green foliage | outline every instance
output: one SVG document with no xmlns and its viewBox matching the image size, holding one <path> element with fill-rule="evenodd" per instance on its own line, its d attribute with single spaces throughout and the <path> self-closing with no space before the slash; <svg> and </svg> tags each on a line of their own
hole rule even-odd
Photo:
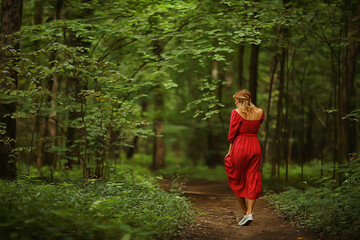
<svg viewBox="0 0 360 240">
<path fill-rule="evenodd" d="M 177 193 L 168 193 L 156 187 L 147 180 L 134 185 L 122 182 L 111 182 L 101 183 L 96 180 L 91 180 L 84 185 L 74 182 L 65 182 L 57 184 L 44 184 L 40 182 L 32 182 L 26 179 L 13 182 L 0 181 L 0 239 L 137 239 L 164 239 L 179 232 L 191 219 L 193 215 L 189 201 Z"/>
<path fill-rule="evenodd" d="M 354 239 L 359 239 L 360 235 L 360 207 L 359 203 L 360 199 L 360 156 L 358 153 L 353 160 L 347 163 L 341 165 L 341 171 L 344 177 L 341 186 L 337 186 L 337 181 L 330 178 L 324 178 L 318 180 L 320 187 L 307 186 L 306 190 L 300 190 L 293 187 L 288 187 L 287 191 L 277 194 L 272 194 L 265 197 L 277 210 L 287 217 L 295 221 L 299 227 L 303 227 L 311 230 L 320 232 L 324 235 L 334 236 L 340 239 L 347 237 Z"/>
<path fill-rule="evenodd" d="M 360 122 L 360 109 L 356 109 L 352 111 L 348 114 L 341 119 L 348 119 L 354 122 Z"/>
<path fill-rule="evenodd" d="M 99 33 L 95 30 L 101 28 L 100 24 L 91 25 L 79 19 L 65 19 L 42 24 L 22 27 L 20 38 L 22 49 L 16 68 L 19 79 L 19 89 L 10 92 L 13 101 L 17 101 L 17 112 L 12 114 L 22 123 L 34 117 L 38 121 L 56 113 L 56 118 L 51 116 L 49 121 L 55 122 L 60 130 L 66 135 L 66 128 L 82 129 L 75 134 L 74 140 L 70 146 L 61 145 L 53 146 L 54 139 L 43 139 L 46 143 L 45 152 L 60 154 L 68 152 L 78 152 L 86 158 L 88 169 L 94 169 L 104 162 L 105 152 L 109 147 L 115 148 L 126 145 L 123 140 L 133 135 L 143 137 L 152 136 L 152 131 L 146 128 L 150 123 L 143 119 L 139 119 L 139 107 L 136 101 L 149 95 L 138 91 L 148 84 L 125 75 L 117 62 L 106 61 L 101 57 L 91 51 L 88 44 Z M 66 88 L 60 89 L 56 97 L 53 96 L 47 83 L 55 77 L 67 80 Z M 68 44 L 64 43 L 62 32 L 66 30 L 73 33 L 80 39 L 81 44 Z M 35 143 L 39 142 L 37 138 L 28 145 L 19 147 L 13 150 L 18 153 L 28 154 L 37 150 Z M 108 134 L 109 130 L 119 133 L 117 139 L 110 142 Z M 17 141 L 24 142 L 29 140 L 21 135 Z M 5 94 L 1 94 L 1 100 L 5 102 Z M 37 42 L 36 48 L 28 43 Z M 75 159 L 75 157 L 66 156 L 68 160 Z M 31 130 L 36 131 L 36 125 Z"/>
</svg>

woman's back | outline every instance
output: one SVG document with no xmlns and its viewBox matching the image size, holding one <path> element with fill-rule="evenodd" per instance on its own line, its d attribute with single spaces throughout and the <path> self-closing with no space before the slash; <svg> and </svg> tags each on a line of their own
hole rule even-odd
<svg viewBox="0 0 360 240">
<path fill-rule="evenodd" d="M 260 126 L 264 119 L 264 112 L 263 110 L 259 108 L 260 111 L 258 112 L 253 113 L 251 116 L 248 117 L 251 119 L 245 119 L 236 109 L 232 110 L 235 111 L 237 115 L 240 119 L 240 126 L 239 126 L 237 134 L 257 134 Z M 260 117 L 259 119 L 259 114 L 261 114 Z"/>
<path fill-rule="evenodd" d="M 237 109 L 233 109 L 238 113 L 239 113 L 239 114 L 243 119 L 248 120 L 260 120 L 260 118 L 261 118 L 264 111 L 260 108 L 257 108 L 255 111 L 250 114 L 249 114 L 246 116 Z"/>
</svg>

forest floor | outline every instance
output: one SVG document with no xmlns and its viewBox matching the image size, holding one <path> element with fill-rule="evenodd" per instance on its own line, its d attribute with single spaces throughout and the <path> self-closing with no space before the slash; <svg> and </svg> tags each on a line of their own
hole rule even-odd
<svg viewBox="0 0 360 240">
<path fill-rule="evenodd" d="M 186 227 L 185 232 L 180 236 L 170 238 L 182 240 L 186 239 L 203 240 L 236 240 L 248 239 L 257 240 L 280 239 L 313 240 L 321 239 L 319 234 L 305 231 L 296 227 L 275 212 L 273 208 L 264 200 L 262 196 L 255 202 L 253 213 L 253 222 L 247 226 L 238 226 L 237 224 L 243 216 L 243 214 L 234 194 L 227 182 L 211 182 L 204 180 L 198 180 L 192 179 L 185 182 L 185 184 L 182 188 L 183 196 L 189 198 L 196 210 L 196 217 L 195 222 Z M 171 188 L 171 180 L 167 179 L 163 179 L 160 186 L 167 191 Z"/>
</svg>

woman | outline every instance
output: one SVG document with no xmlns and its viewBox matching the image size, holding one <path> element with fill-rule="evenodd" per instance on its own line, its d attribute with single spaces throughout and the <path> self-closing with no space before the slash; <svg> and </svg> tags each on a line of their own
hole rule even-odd
<svg viewBox="0 0 360 240">
<path fill-rule="evenodd" d="M 225 168 L 229 184 L 234 192 L 243 211 L 244 215 L 238 225 L 242 226 L 250 224 L 253 220 L 253 210 L 255 202 L 260 196 L 262 189 L 262 182 L 260 170 L 261 158 L 261 149 L 259 141 L 257 137 L 257 133 L 264 118 L 264 112 L 261 108 L 257 108 L 251 101 L 251 97 L 250 92 L 245 89 L 241 89 L 234 94 L 233 97 L 235 101 L 236 109 L 232 109 L 228 139 L 229 144 L 230 142 L 229 150 L 225 158 Z M 247 200 L 247 207 L 246 205 L 245 197 Z"/>
</svg>

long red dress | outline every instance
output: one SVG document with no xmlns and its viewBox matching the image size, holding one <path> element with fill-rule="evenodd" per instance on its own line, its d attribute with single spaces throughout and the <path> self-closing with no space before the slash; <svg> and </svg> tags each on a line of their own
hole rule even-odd
<svg viewBox="0 0 360 240">
<path fill-rule="evenodd" d="M 225 169 L 230 187 L 237 196 L 243 197 L 249 199 L 259 199 L 262 189 L 262 182 L 260 170 L 261 158 L 261 149 L 257 134 L 260 126 L 264 119 L 264 110 L 259 120 L 249 120 L 242 118 L 240 114 L 234 109 L 231 114 L 230 125 L 228 137 L 228 141 L 233 144 L 230 153 L 225 159 Z"/>
</svg>

